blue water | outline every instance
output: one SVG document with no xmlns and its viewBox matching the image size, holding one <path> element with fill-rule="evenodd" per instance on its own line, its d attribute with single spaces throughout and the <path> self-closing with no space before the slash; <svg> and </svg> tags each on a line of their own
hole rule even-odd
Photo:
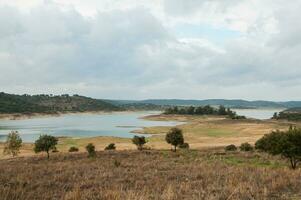
<svg viewBox="0 0 301 200">
<path fill-rule="evenodd" d="M 130 113 L 121 113 L 99 114 L 76 114 L 64 115 L 57 117 L 48 117 L 19 120 L 0 120 L 0 141 L 4 141 L 8 133 L 13 130 L 18 131 L 21 137 L 24 142 L 33 142 L 38 138 L 40 134 L 48 134 L 56 136 L 65 136 L 78 138 L 83 137 L 108 136 L 130 138 L 136 135 L 130 132 L 144 127 L 159 126 L 173 126 L 179 124 L 179 122 L 169 121 L 152 121 L 140 119 L 141 117 L 152 114 L 158 114 L 158 112 L 132 112 Z"/>
</svg>

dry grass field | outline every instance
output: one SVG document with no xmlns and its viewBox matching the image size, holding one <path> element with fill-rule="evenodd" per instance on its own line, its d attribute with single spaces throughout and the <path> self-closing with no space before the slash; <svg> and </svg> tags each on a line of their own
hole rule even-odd
<svg viewBox="0 0 301 200">
<path fill-rule="evenodd" d="M 162 199 L 166 200 L 189 199 L 219 200 L 280 199 L 301 199 L 301 169 L 294 170 L 288 169 L 288 164 L 283 160 L 254 152 L 250 153 L 225 153 L 220 149 L 209 149 L 200 151 L 194 150 L 183 150 L 176 153 L 164 150 L 139 151 L 108 151 L 97 152 L 96 158 L 88 158 L 86 153 L 53 153 L 48 161 L 44 155 L 12 159 L 0 160 L 0 194 L 1 200 L 49 200 L 76 200 L 87 199 L 92 200 L 96 199 L 131 200 L 137 200 Z"/>
</svg>

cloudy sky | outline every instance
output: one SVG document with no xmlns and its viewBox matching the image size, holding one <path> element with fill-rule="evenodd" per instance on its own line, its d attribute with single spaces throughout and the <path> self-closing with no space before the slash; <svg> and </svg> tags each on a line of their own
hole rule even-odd
<svg viewBox="0 0 301 200">
<path fill-rule="evenodd" d="M 301 100 L 301 22 L 300 18 L 301 0 L 163 0 L 14 0 L 0 0 L 0 91 L 23 94 L 51 93 L 56 94 L 66 93 L 87 95 L 98 98 L 129 99 L 166 98 L 199 99 L 218 98 L 258 100 Z"/>
</svg>

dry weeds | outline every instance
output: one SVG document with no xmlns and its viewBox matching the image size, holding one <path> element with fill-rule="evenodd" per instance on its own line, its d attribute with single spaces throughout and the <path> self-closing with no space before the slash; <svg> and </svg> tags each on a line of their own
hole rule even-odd
<svg viewBox="0 0 301 200">
<path fill-rule="evenodd" d="M 177 153 L 166 151 L 157 151 L 128 151 L 98 152 L 96 159 L 88 159 L 84 153 L 77 153 L 67 154 L 61 153 L 52 155 L 49 161 L 40 156 L 13 159 L 0 161 L 0 194 L 1 200 L 18 200 L 59 199 L 65 200 L 94 199 L 137 200 L 160 199 L 204 199 L 208 200 L 225 199 L 284 199 L 301 198 L 301 170 L 291 170 L 279 159 L 280 165 L 269 164 L 262 166 L 255 164 L 266 158 L 260 158 L 256 153 L 246 154 L 239 153 L 235 154 L 216 154 L 215 150 L 199 151 L 184 151 Z M 247 164 L 225 162 L 228 158 L 241 160 Z M 253 166 L 246 162 L 256 158 L 257 160 Z M 120 166 L 113 165 L 115 161 L 120 162 Z"/>
</svg>

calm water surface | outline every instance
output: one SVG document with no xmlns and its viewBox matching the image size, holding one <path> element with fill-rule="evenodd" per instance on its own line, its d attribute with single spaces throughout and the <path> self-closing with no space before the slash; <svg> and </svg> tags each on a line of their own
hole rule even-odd
<svg viewBox="0 0 301 200">
<path fill-rule="evenodd" d="M 285 109 L 232 109 L 237 112 L 238 115 L 242 115 L 247 117 L 249 118 L 260 119 L 264 120 L 265 119 L 270 119 L 273 115 L 276 112 L 280 112 L 284 110 Z"/>
<path fill-rule="evenodd" d="M 64 115 L 57 117 L 50 117 L 19 120 L 0 120 L 0 141 L 4 141 L 6 139 L 6 135 L 12 130 L 18 131 L 25 142 L 33 142 L 38 138 L 40 134 L 50 134 L 56 136 L 83 137 L 106 136 L 113 136 L 117 137 L 130 138 L 136 135 L 130 132 L 144 127 L 157 126 L 174 126 L 180 123 L 179 122 L 169 121 L 151 121 L 140 119 L 141 117 L 153 114 L 158 114 L 158 112 L 133 112 L 131 113 L 121 113 L 99 114 L 76 114 Z"/>
<path fill-rule="evenodd" d="M 159 126 L 174 126 L 181 123 L 180 122 L 170 121 L 151 121 L 140 119 L 141 117 L 153 114 L 159 114 L 159 112 L 153 112 L 139 112 L 121 113 L 99 114 L 76 114 L 64 115 L 57 117 L 48 117 L 19 120 L 0 120 L 0 141 L 4 141 L 8 133 L 13 130 L 18 131 L 25 142 L 33 142 L 38 138 L 40 134 L 50 134 L 56 136 L 83 137 L 106 136 L 113 136 L 117 137 L 130 138 L 136 135 L 130 132 L 144 127 Z M 245 117 L 260 119 L 268 119 L 272 117 L 274 112 L 279 112 L 283 110 L 279 109 L 232 109 L 238 113 L 236 114 L 247 116 Z"/>
</svg>

